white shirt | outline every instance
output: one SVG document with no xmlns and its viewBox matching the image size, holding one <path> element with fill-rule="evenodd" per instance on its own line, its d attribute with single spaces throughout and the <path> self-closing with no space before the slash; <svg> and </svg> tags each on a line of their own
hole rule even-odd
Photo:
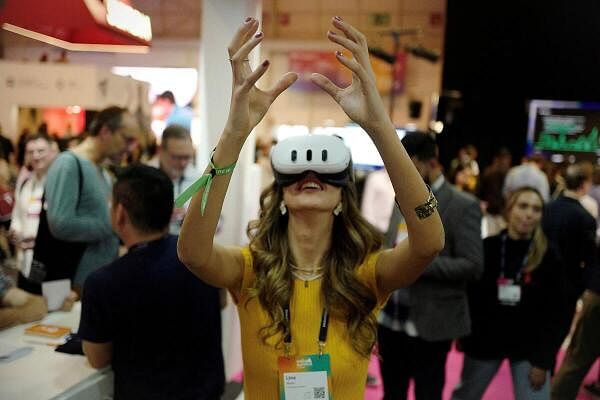
<svg viewBox="0 0 600 400">
<path fill-rule="evenodd" d="M 174 192 L 174 197 L 175 199 L 199 178 L 200 178 L 201 174 L 191 163 L 186 168 L 182 176 L 178 179 L 172 180 Z M 174 207 L 169 226 L 169 234 L 178 235 L 181 229 L 181 224 L 189 206 L 191 200 L 189 200 L 180 208 Z M 147 165 L 160 169 L 158 156 L 157 157 L 148 161 Z"/>
<path fill-rule="evenodd" d="M 597 220 L 599 215 L 598 216 L 599 212 L 598 204 L 595 199 L 588 194 L 584 194 L 579 200 L 583 207 Z"/>
<path fill-rule="evenodd" d="M 362 213 L 365 218 L 380 231 L 384 234 L 388 229 L 389 223 L 393 208 L 395 196 L 395 192 L 386 169 L 380 169 L 369 174 L 366 180 L 363 192 L 361 208 Z"/>
<path fill-rule="evenodd" d="M 21 240 L 29 242 L 26 249 L 18 245 L 16 247 L 16 265 L 23 275 L 28 277 L 33 257 L 33 249 L 34 241 L 37 235 L 39 224 L 39 220 L 42 207 L 42 199 L 44 192 L 44 187 L 46 176 L 39 178 L 35 174 L 31 174 L 15 191 L 15 203 L 13 208 L 10 228 Z"/>
</svg>

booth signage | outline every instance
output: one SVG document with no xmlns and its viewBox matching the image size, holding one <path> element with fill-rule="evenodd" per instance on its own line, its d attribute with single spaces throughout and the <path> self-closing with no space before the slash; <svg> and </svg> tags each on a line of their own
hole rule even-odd
<svg viewBox="0 0 600 400">
<path fill-rule="evenodd" d="M 600 155 L 599 129 L 600 125 L 600 103 L 542 100 L 532 100 L 530 103 L 527 154 L 542 153 L 555 162 L 561 162 L 567 159 L 572 162 L 578 160 L 588 160 L 595 163 Z"/>
</svg>

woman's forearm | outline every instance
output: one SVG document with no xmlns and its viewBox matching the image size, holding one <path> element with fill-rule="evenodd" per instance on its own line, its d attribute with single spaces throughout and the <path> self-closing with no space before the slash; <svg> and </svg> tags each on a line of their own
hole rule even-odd
<svg viewBox="0 0 600 400">
<path fill-rule="evenodd" d="M 287 73 L 268 91 L 259 90 L 255 85 L 268 69 L 270 61 L 266 60 L 253 69 L 249 65 L 249 54 L 264 38 L 263 32 L 258 32 L 259 22 L 252 18 L 247 18 L 234 35 L 228 49 L 229 59 L 232 70 L 232 93 L 227 123 L 212 157 L 213 166 L 223 170 L 221 174 L 212 173 L 213 178 L 208 196 L 202 196 L 207 189 L 200 189 L 193 198 L 183 223 L 178 242 L 178 254 L 181 260 L 194 273 L 213 285 L 235 290 L 241 282 L 241 267 L 243 260 L 239 251 L 224 248 L 213 243 L 214 236 L 231 176 L 230 165 L 237 161 L 242 147 L 249 134 L 260 122 L 275 99 L 297 79 L 297 73 Z M 210 167 L 205 173 L 211 173 Z"/>
<path fill-rule="evenodd" d="M 192 199 L 183 223 L 178 242 L 178 254 L 182 262 L 196 272 L 207 265 L 213 251 L 213 241 L 225 197 L 231 178 L 231 174 L 221 176 L 214 175 L 203 215 L 201 206 L 204 189 L 199 190 Z M 224 132 L 213 154 L 213 163 L 217 168 L 221 168 L 237 161 L 245 138 Z M 210 174 L 210 166 L 206 169 L 205 174 Z"/>
<path fill-rule="evenodd" d="M 369 133 L 377 148 L 382 158 L 394 189 L 396 198 L 406 222 L 410 241 L 417 254 L 422 253 L 425 257 L 432 252 L 440 251 L 444 245 L 444 233 L 442 224 L 438 211 L 426 218 L 420 219 L 414 209 L 427 201 L 429 193 L 427 187 L 408 154 L 402 145 L 391 122 L 370 129 Z"/>
</svg>

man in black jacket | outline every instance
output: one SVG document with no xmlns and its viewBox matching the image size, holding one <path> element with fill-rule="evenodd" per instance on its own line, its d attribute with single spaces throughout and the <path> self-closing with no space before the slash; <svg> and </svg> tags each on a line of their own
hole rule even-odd
<svg viewBox="0 0 600 400">
<path fill-rule="evenodd" d="M 585 289 L 584 280 L 584 271 L 595 267 L 597 262 L 595 241 L 596 233 L 596 221 L 580 203 L 581 197 L 587 193 L 591 185 L 591 173 L 583 164 L 575 164 L 568 167 L 565 176 L 566 189 L 558 198 L 547 205 L 545 209 L 542 221 L 544 231 L 549 241 L 554 243 L 560 251 L 566 280 L 566 297 L 564 305 L 560 311 L 561 317 L 562 338 L 566 337 L 570 329 L 577 302 Z"/>
</svg>

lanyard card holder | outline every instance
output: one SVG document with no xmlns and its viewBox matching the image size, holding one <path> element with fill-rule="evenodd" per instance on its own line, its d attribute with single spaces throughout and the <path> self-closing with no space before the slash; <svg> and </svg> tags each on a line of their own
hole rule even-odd
<svg viewBox="0 0 600 400">
<path fill-rule="evenodd" d="M 498 292 L 498 300 L 500 304 L 510 306 L 514 306 L 518 305 L 521 299 L 521 286 L 513 281 L 512 279 L 504 279 L 500 278 L 497 282 Z"/>
<path fill-rule="evenodd" d="M 306 355 L 302 356 L 290 356 L 290 350 L 292 342 L 291 321 L 291 313 L 289 303 L 284 309 L 284 319 L 288 327 L 288 331 L 284 338 L 285 355 L 278 358 L 278 368 L 280 400 L 333 400 L 330 393 L 331 383 L 331 378 L 330 355 L 323 352 L 326 341 L 329 322 L 329 314 L 327 308 L 323 309 L 319 330 L 318 342 L 319 354 Z"/>
<path fill-rule="evenodd" d="M 506 269 L 506 250 L 507 234 L 505 231 L 501 237 L 500 260 L 500 275 L 497 281 L 497 297 L 500 304 L 506 306 L 516 306 L 521 302 L 522 289 L 520 284 L 523 271 L 527 266 L 529 255 L 533 241 L 529 245 L 529 249 L 522 261 L 520 267 L 517 271 L 515 279 L 508 279 L 505 277 Z M 530 275 L 527 271 L 525 274 L 526 282 L 530 281 Z"/>
<path fill-rule="evenodd" d="M 332 400 L 330 392 L 331 384 L 331 376 L 330 359 L 329 354 L 313 354 L 309 355 L 296 357 L 292 356 L 281 356 L 278 360 L 280 400 Z"/>
</svg>

